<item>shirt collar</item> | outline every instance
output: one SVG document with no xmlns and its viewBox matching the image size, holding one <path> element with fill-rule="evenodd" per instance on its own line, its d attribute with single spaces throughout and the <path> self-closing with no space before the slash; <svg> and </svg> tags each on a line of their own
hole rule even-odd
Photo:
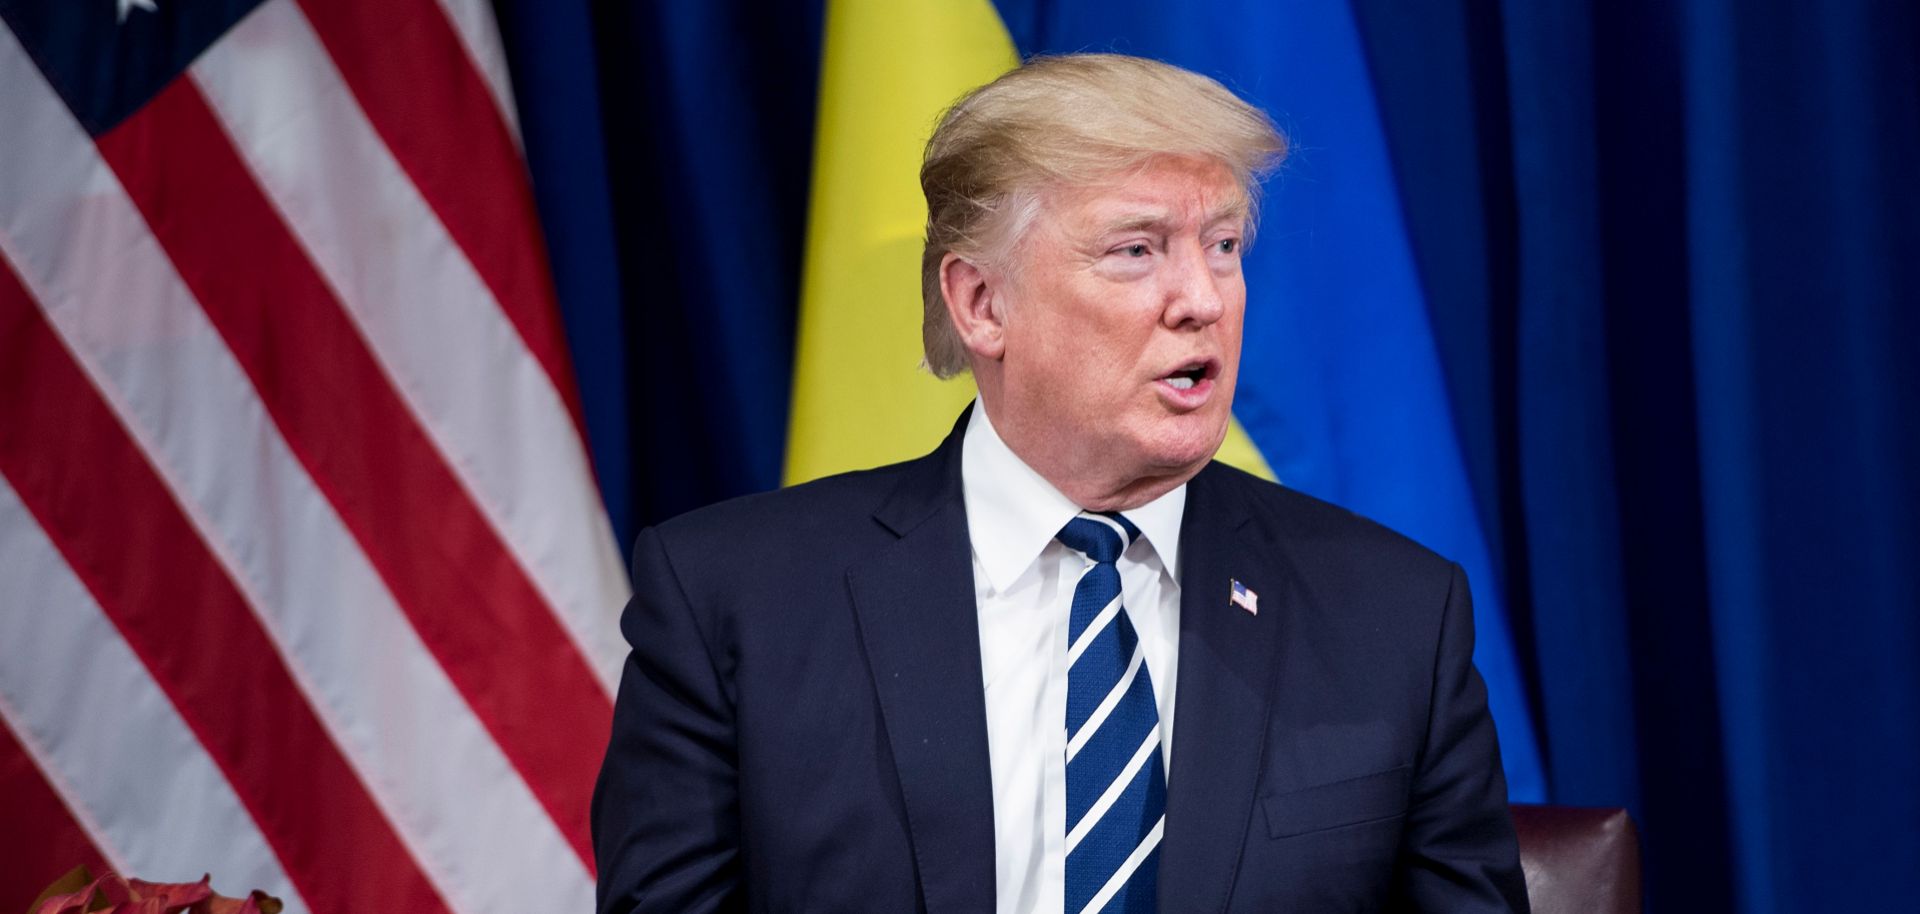
<svg viewBox="0 0 1920 914">
<path fill-rule="evenodd" d="M 1063 526 L 1082 510 L 1011 450 L 995 431 L 982 403 L 976 398 L 962 444 L 962 482 L 972 548 L 993 591 L 1004 592 L 1030 567 Z M 1136 557 L 1156 553 L 1165 571 L 1177 580 L 1179 531 L 1184 512 L 1187 487 L 1184 483 L 1149 503 L 1122 513 L 1141 530 L 1148 552 L 1142 554 L 1138 543 L 1128 551 Z"/>
</svg>

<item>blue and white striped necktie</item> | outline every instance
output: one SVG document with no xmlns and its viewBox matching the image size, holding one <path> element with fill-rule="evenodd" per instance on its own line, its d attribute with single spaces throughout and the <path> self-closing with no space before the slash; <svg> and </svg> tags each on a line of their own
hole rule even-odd
<svg viewBox="0 0 1920 914">
<path fill-rule="evenodd" d="M 1056 539 L 1093 560 L 1075 588 L 1069 622 L 1067 732 L 1065 911 L 1069 914 L 1104 912 L 1151 912 L 1156 910 L 1157 852 L 1164 824 L 1165 783 L 1159 723 L 1152 683 L 1138 637 L 1122 603 L 1121 578 L 1115 562 L 1140 531 L 1119 514 L 1083 514 L 1068 522 Z"/>
</svg>

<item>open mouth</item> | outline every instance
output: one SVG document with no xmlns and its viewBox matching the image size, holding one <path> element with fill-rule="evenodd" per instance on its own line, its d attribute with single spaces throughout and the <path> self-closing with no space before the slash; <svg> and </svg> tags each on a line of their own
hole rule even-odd
<svg viewBox="0 0 1920 914">
<path fill-rule="evenodd" d="M 1169 374 L 1162 379 L 1170 386 L 1178 390 L 1188 390 L 1209 377 L 1211 373 L 1211 362 L 1202 360 L 1187 364 Z"/>
</svg>

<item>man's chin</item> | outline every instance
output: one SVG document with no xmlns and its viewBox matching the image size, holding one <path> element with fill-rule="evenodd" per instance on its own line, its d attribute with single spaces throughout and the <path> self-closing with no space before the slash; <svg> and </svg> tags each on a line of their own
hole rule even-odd
<svg viewBox="0 0 1920 914">
<path fill-rule="evenodd" d="M 1154 416 L 1151 420 L 1120 423 L 1098 430 L 1107 433 L 1084 436 L 1085 446 L 1075 449 L 1074 469 L 1066 471 L 1081 483 L 1102 491 L 1130 493 L 1127 502 L 1142 491 L 1165 491 L 1186 481 L 1206 466 L 1224 441 L 1227 427 L 1226 419 L 1190 416 Z M 1072 484 L 1054 483 L 1064 491 Z"/>
<path fill-rule="evenodd" d="M 1211 460 L 1224 440 L 1224 433 L 1221 438 L 1210 443 L 1202 440 L 1178 446 L 1164 446 L 1154 451 L 1147 462 L 1150 467 L 1147 475 L 1159 478 L 1179 477 L 1183 481 L 1198 472 Z"/>
<path fill-rule="evenodd" d="M 1224 443 L 1228 424 L 1225 417 L 1182 416 L 1170 423 L 1166 432 L 1152 449 L 1154 463 L 1171 471 L 1186 469 L 1195 472 L 1210 460 Z"/>
</svg>

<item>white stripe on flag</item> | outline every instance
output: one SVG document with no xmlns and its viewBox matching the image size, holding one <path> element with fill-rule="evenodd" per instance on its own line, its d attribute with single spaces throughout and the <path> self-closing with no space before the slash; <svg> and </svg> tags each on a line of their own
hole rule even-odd
<svg viewBox="0 0 1920 914">
<path fill-rule="evenodd" d="M 89 140 L 4 26 L 0 28 L 0 124 L 0 160 L 37 180 L 0 180 L 0 245 L 52 324 L 151 461 L 258 615 L 304 695 L 421 866 L 456 910 L 476 912 L 590 908 L 594 888 L 578 857 L 432 658 L 331 507 L 291 454 L 245 377 Z M 254 450 L 250 459 L 233 459 L 236 441 Z"/>
<path fill-rule="evenodd" d="M 190 71 L 252 172 L 342 303 L 403 398 L 561 622 L 610 696 L 627 652 L 616 618 L 627 594 L 627 581 L 579 433 L 561 397 L 466 257 L 367 121 L 306 19 L 290 0 L 270 0 L 194 63 Z"/>
<path fill-rule="evenodd" d="M 0 607 L 0 713 L 116 870 L 159 881 L 195 881 L 217 863 L 219 885 L 262 889 L 286 902 L 292 912 L 306 908 L 249 814 L 171 703 L 28 512 L 4 477 L 0 477 Z M 33 827 L 34 823 L 9 822 L 8 828 Z"/>
</svg>

